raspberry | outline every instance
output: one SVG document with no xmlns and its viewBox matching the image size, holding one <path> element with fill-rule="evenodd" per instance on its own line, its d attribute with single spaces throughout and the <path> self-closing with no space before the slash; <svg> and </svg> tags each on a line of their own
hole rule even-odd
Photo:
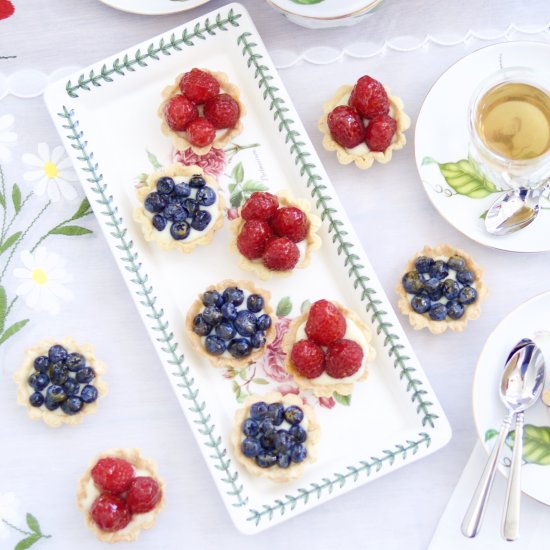
<svg viewBox="0 0 550 550">
<path fill-rule="evenodd" d="M 185 73 L 181 79 L 179 87 L 182 93 L 190 100 L 196 104 L 202 104 L 219 93 L 220 86 L 217 80 L 210 74 L 201 70 L 194 68 L 189 72 Z"/>
<path fill-rule="evenodd" d="M 93 468 L 91 474 L 94 481 L 101 489 L 117 494 L 126 491 L 131 482 L 134 477 L 134 471 L 132 465 L 125 460 L 113 457 L 107 457 L 99 460 Z"/>
<path fill-rule="evenodd" d="M 327 118 L 328 127 L 333 138 L 340 145 L 347 148 L 352 148 L 360 144 L 364 139 L 365 128 L 361 119 L 357 112 L 349 106 L 341 105 L 333 109 L 329 114 Z"/>
<path fill-rule="evenodd" d="M 296 265 L 300 257 L 300 253 L 296 244 L 286 237 L 279 238 L 275 238 L 269 242 L 262 256 L 262 260 L 265 267 L 274 271 L 287 271 L 293 269 Z"/>
<path fill-rule="evenodd" d="M 309 311 L 305 329 L 306 334 L 311 340 L 319 345 L 326 346 L 337 340 L 342 339 L 346 331 L 346 320 L 338 308 L 328 301 L 323 299 L 313 303 Z"/>
<path fill-rule="evenodd" d="M 300 209 L 293 207 L 285 207 L 277 210 L 275 214 L 270 220 L 270 224 L 274 232 L 277 236 L 286 237 L 295 242 L 300 242 L 306 238 L 308 231 L 308 221 L 306 216 Z"/>
<path fill-rule="evenodd" d="M 246 201 L 241 210 L 241 217 L 247 220 L 253 219 L 262 220 L 269 220 L 275 213 L 279 205 L 277 197 L 270 193 L 266 192 L 254 192 L 247 201 Z"/>
<path fill-rule="evenodd" d="M 309 340 L 300 340 L 293 345 L 291 352 L 291 358 L 294 368 L 303 376 L 310 379 L 319 377 L 324 372 L 325 360 L 325 356 L 323 350 L 313 342 Z"/>
<path fill-rule="evenodd" d="M 15 9 L 11 1 L 7 0 L 4 0 L 0 2 L 0 20 L 5 19 L 9 17 L 14 13 Z"/>
<path fill-rule="evenodd" d="M 184 96 L 178 94 L 178 95 L 171 97 L 165 106 L 164 113 L 166 122 L 171 129 L 175 131 L 184 131 L 191 121 L 198 117 L 198 109 L 194 103 Z"/>
<path fill-rule="evenodd" d="M 131 483 L 127 493 L 126 502 L 132 514 L 146 513 L 152 510 L 160 500 L 162 493 L 157 481 L 150 477 L 136 477 Z"/>
<path fill-rule="evenodd" d="M 245 222 L 237 238 L 237 246 L 242 255 L 251 260 L 261 257 L 266 247 L 268 242 L 273 237 L 273 233 L 267 222 L 259 220 L 250 220 Z"/>
<path fill-rule="evenodd" d="M 240 107 L 233 97 L 226 93 L 222 93 L 208 100 L 204 106 L 204 117 L 211 122 L 217 130 L 218 129 L 233 128 L 238 122 L 240 114 Z"/>
<path fill-rule="evenodd" d="M 380 152 L 385 151 L 390 144 L 396 131 L 397 125 L 396 121 L 388 115 L 379 115 L 371 119 L 367 127 L 365 135 L 365 142 L 370 150 Z"/>
<path fill-rule="evenodd" d="M 326 371 L 328 375 L 334 378 L 344 378 L 352 375 L 359 370 L 363 359 L 363 351 L 360 345 L 355 341 L 347 339 L 341 339 L 331 344 L 328 348 L 326 356 Z"/>
<path fill-rule="evenodd" d="M 131 520 L 131 513 L 124 499 L 111 493 L 102 493 L 94 502 L 91 508 L 90 513 L 93 520 L 102 531 L 111 532 L 118 531 L 126 527 Z"/>
<path fill-rule="evenodd" d="M 187 127 L 187 140 L 193 145 L 197 147 L 204 147 L 210 145 L 214 140 L 216 135 L 214 125 L 203 117 L 198 117 L 191 122 Z"/>
<path fill-rule="evenodd" d="M 361 117 L 369 119 L 377 115 L 389 113 L 390 104 L 388 96 L 382 84 L 369 76 L 363 76 L 358 80 L 353 89 L 347 104 L 356 110 Z"/>
</svg>

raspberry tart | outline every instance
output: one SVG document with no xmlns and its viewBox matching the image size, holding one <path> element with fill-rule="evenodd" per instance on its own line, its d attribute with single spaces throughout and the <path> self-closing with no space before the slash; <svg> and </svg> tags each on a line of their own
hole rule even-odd
<svg viewBox="0 0 550 550">
<path fill-rule="evenodd" d="M 289 192 L 283 191 L 276 195 L 266 192 L 254 192 L 240 209 L 240 216 L 233 220 L 230 226 L 235 238 L 231 243 L 231 248 L 240 258 L 239 265 L 243 270 L 254 272 L 261 280 L 266 280 L 275 275 L 289 276 L 295 268 L 305 268 L 310 262 L 311 252 L 321 247 L 321 240 L 317 233 L 321 225 L 321 218 L 311 213 L 310 203 L 306 200 L 293 198 Z"/>
<path fill-rule="evenodd" d="M 398 303 L 399 310 L 408 316 L 411 326 L 417 330 L 427 328 L 434 334 L 439 334 L 448 330 L 460 332 L 465 329 L 469 320 L 477 319 L 481 312 L 480 302 L 486 297 L 488 290 L 482 279 L 483 271 L 468 254 L 447 244 L 443 244 L 434 248 L 426 247 L 407 263 L 404 274 L 396 289 L 400 297 Z"/>
<path fill-rule="evenodd" d="M 80 423 L 85 415 L 96 412 L 98 400 L 107 393 L 107 387 L 102 378 L 106 370 L 105 364 L 95 358 L 93 345 L 87 344 L 79 344 L 72 338 L 68 337 L 57 341 L 46 339 L 41 341 L 33 347 L 26 350 L 23 364 L 14 374 L 14 380 L 18 386 L 17 393 L 17 402 L 27 408 L 30 419 L 42 419 L 49 427 L 58 427 L 64 424 L 74 425 Z"/>
<path fill-rule="evenodd" d="M 153 528 L 157 517 L 165 505 L 165 486 L 158 476 L 156 464 L 152 461 L 142 457 L 138 449 L 113 449 L 97 456 L 80 479 L 77 488 L 77 506 L 85 515 L 86 523 L 100 541 L 111 543 L 136 540 L 141 530 Z"/>
<path fill-rule="evenodd" d="M 214 178 L 204 174 L 199 166 L 185 166 L 178 163 L 161 169 L 153 173 L 148 177 L 146 185 L 137 189 L 137 198 L 142 206 L 134 210 L 134 219 L 140 223 L 146 241 L 154 241 L 163 250 L 176 249 L 184 253 L 190 253 L 196 246 L 210 244 L 215 232 L 223 225 L 223 215 L 224 201 Z"/>
<path fill-rule="evenodd" d="M 240 94 L 238 88 L 230 83 L 225 73 L 193 68 L 191 71 L 178 75 L 174 83 L 166 87 L 162 93 L 163 100 L 157 112 L 162 121 L 161 129 L 164 134 L 170 137 L 177 151 L 191 148 L 197 155 L 203 155 L 209 152 L 212 147 L 221 148 L 243 131 L 241 120 L 245 113 L 245 109 L 239 98 Z"/>
<path fill-rule="evenodd" d="M 299 397 L 293 394 L 282 395 L 276 391 L 263 396 L 255 395 L 247 397 L 243 407 L 236 412 L 231 437 L 231 441 L 237 461 L 252 475 L 266 478 L 278 482 L 287 482 L 303 475 L 305 464 L 314 462 L 317 457 L 316 445 L 320 437 L 320 428 L 312 409 L 303 403 Z"/>
<path fill-rule="evenodd" d="M 368 169 L 375 160 L 384 164 L 391 160 L 393 151 L 402 148 L 406 142 L 405 131 L 410 127 L 410 119 L 403 110 L 403 103 L 401 99 L 390 95 L 390 90 L 369 75 L 360 77 L 354 86 L 345 84 L 339 88 L 334 96 L 323 105 L 323 115 L 317 124 L 323 135 L 323 147 L 330 151 L 336 151 L 338 160 L 342 164 L 349 164 L 353 162 L 361 169 Z"/>
<path fill-rule="evenodd" d="M 335 392 L 342 395 L 351 395 L 355 384 L 368 378 L 368 364 L 372 362 L 376 355 L 374 348 L 371 344 L 372 334 L 366 324 L 352 311 L 337 303 L 322 299 L 313 303 L 307 311 L 292 321 L 283 340 L 283 349 L 286 353 L 285 367 L 300 387 L 312 391 L 319 397 L 329 397 Z"/>
<path fill-rule="evenodd" d="M 258 359 L 265 351 L 268 344 L 273 340 L 275 333 L 273 318 L 274 313 L 269 303 L 271 295 L 268 291 L 257 288 L 249 281 L 224 280 L 207 288 L 192 305 L 187 315 L 186 324 L 187 332 L 195 348 L 216 367 L 227 366 L 241 367 Z"/>
</svg>

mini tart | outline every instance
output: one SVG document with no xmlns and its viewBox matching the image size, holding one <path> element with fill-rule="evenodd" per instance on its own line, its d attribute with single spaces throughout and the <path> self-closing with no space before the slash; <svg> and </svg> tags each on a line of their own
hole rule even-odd
<svg viewBox="0 0 550 550">
<path fill-rule="evenodd" d="M 191 341 L 198 353 L 207 358 L 214 367 L 224 367 L 229 366 L 240 368 L 259 359 L 264 354 L 267 347 L 275 337 L 274 311 L 269 302 L 272 294 L 269 291 L 255 287 L 252 282 L 243 280 L 229 280 L 229 279 L 210 286 L 200 293 L 189 309 L 186 319 L 186 330 Z M 193 331 L 193 320 L 205 307 L 202 301 L 202 296 L 206 291 L 215 290 L 221 292 L 230 287 L 237 287 L 251 294 L 259 294 L 264 300 L 263 313 L 267 314 L 272 320 L 271 326 L 265 331 L 266 343 L 262 348 L 254 350 L 250 355 L 242 358 L 238 358 L 231 356 L 228 352 L 218 356 L 213 355 L 208 353 L 203 344 L 204 337 L 200 336 Z"/>
<path fill-rule="evenodd" d="M 324 148 L 329 151 L 336 151 L 338 161 L 344 165 L 354 162 L 359 169 L 369 169 L 375 161 L 385 164 L 391 160 L 393 151 L 403 148 L 406 143 L 405 131 L 410 127 L 411 121 L 404 111 L 403 101 L 399 97 L 391 96 L 389 89 L 384 86 L 390 102 L 390 110 L 389 115 L 395 119 L 397 124 L 396 132 L 391 143 L 385 151 L 381 152 L 369 151 L 365 142 L 352 149 L 347 149 L 336 142 L 333 138 L 329 129 L 327 119 L 329 113 L 338 105 L 347 105 L 353 86 L 346 84 L 337 89 L 335 96 L 323 104 L 323 114 L 318 123 L 319 130 L 324 134 L 322 143 Z"/>
<path fill-rule="evenodd" d="M 242 120 L 246 113 L 246 109 L 240 98 L 240 92 L 237 86 L 230 83 L 228 77 L 225 73 L 212 71 L 202 68 L 201 70 L 211 75 L 217 80 L 220 85 L 220 93 L 227 93 L 238 103 L 240 111 L 239 122 L 232 128 L 224 129 L 216 131 L 216 137 L 210 145 L 203 147 L 197 147 L 193 145 L 188 141 L 184 132 L 178 132 L 171 129 L 165 121 L 164 112 L 166 104 L 171 97 L 180 94 L 179 84 L 184 73 L 178 75 L 175 80 L 174 84 L 165 87 L 162 93 L 162 102 L 159 107 L 157 113 L 161 120 L 161 130 L 163 134 L 171 138 L 174 147 L 178 150 L 185 150 L 189 148 L 195 153 L 199 155 L 204 155 L 209 152 L 211 148 L 222 148 L 234 138 L 241 133 L 243 129 Z"/>
<path fill-rule="evenodd" d="M 163 250 L 175 249 L 184 253 L 190 253 L 198 246 L 210 244 L 216 231 L 222 227 L 224 220 L 223 212 L 225 202 L 215 179 L 205 174 L 202 168 L 198 166 L 185 166 L 178 162 L 158 170 L 148 176 L 146 184 L 135 191 L 141 207 L 134 209 L 133 215 L 134 220 L 140 224 L 145 240 L 149 242 L 154 241 Z M 149 213 L 143 206 L 145 200 L 150 193 L 156 190 L 156 183 L 162 176 L 177 177 L 185 177 L 189 178 L 194 175 L 201 175 L 209 186 L 216 192 L 216 216 L 208 227 L 201 236 L 190 241 L 186 240 L 176 240 L 171 237 L 165 238 L 164 231 L 159 231 L 153 226 L 152 221 L 153 214 Z"/>
<path fill-rule="evenodd" d="M 463 317 L 457 320 L 449 319 L 438 321 L 432 320 L 428 315 L 415 312 L 410 305 L 410 295 L 405 290 L 400 279 L 395 290 L 399 296 L 398 305 L 399 311 L 408 316 L 410 325 L 416 330 L 427 328 L 433 334 L 441 334 L 448 329 L 454 332 L 461 332 L 466 328 L 468 321 L 477 319 L 481 313 L 481 301 L 488 295 L 488 289 L 483 280 L 483 269 L 475 263 L 472 257 L 463 251 L 448 244 L 443 244 L 433 248 L 426 246 L 419 252 L 406 264 L 404 274 L 415 269 L 415 261 L 422 256 L 427 256 L 433 258 L 440 256 L 448 258 L 455 255 L 461 256 L 465 260 L 468 267 L 475 277 L 475 288 L 477 292 L 477 300 L 465 308 Z"/>
<path fill-rule="evenodd" d="M 319 397 L 331 397 L 335 391 L 341 395 L 351 395 L 353 391 L 355 383 L 363 381 L 367 379 L 369 374 L 368 368 L 368 364 L 373 362 L 376 356 L 376 352 L 374 348 L 370 343 L 372 339 L 372 333 L 370 329 L 356 313 L 341 305 L 336 302 L 331 301 L 343 315 L 348 323 L 349 320 L 356 325 L 363 335 L 368 345 L 368 350 L 364 350 L 364 357 L 365 371 L 359 378 L 352 383 L 343 383 L 334 378 L 335 383 L 329 384 L 316 384 L 310 379 L 303 376 L 295 369 L 291 360 L 291 353 L 293 345 L 300 339 L 297 335 L 298 329 L 307 322 L 309 311 L 306 311 L 292 321 L 282 343 L 283 350 L 286 354 L 285 367 L 292 376 L 299 387 L 305 390 L 309 390 Z"/>
<path fill-rule="evenodd" d="M 239 212 L 239 216 L 230 222 L 230 228 L 234 236 L 230 243 L 230 248 L 239 258 L 239 266 L 242 270 L 255 273 L 256 276 L 262 280 L 268 280 L 275 276 L 290 276 L 295 269 L 301 269 L 306 267 L 310 264 L 311 258 L 311 252 L 321 247 L 321 239 L 318 233 L 321 226 L 321 219 L 316 215 L 312 213 L 310 203 L 304 199 L 294 198 L 287 190 L 277 193 L 280 207 L 295 207 L 301 210 L 307 217 L 309 224 L 308 233 L 306 239 L 297 245 L 305 244 L 305 248 L 301 255 L 299 262 L 292 270 L 284 271 L 276 271 L 266 268 L 263 264 L 261 259 L 250 260 L 241 254 L 237 246 L 237 239 L 246 220 L 241 217 Z"/>
<path fill-rule="evenodd" d="M 257 477 L 263 477 L 279 483 L 284 483 L 298 478 L 302 475 L 306 464 L 315 462 L 317 458 L 317 444 L 320 438 L 321 431 L 313 409 L 304 403 L 300 397 L 294 394 L 283 395 L 277 391 L 264 395 L 251 395 L 245 401 L 242 408 L 237 410 L 235 414 L 233 428 L 230 439 L 237 461 L 251 474 Z M 241 449 L 241 444 L 244 438 L 242 431 L 242 424 L 250 414 L 250 407 L 255 403 L 262 401 L 269 404 L 280 402 L 285 407 L 295 405 L 301 408 L 307 421 L 307 437 L 305 444 L 307 455 L 304 461 L 300 463 L 293 463 L 287 468 L 281 468 L 276 466 L 269 468 L 262 468 L 256 464 L 254 460 L 244 455 Z"/>
<path fill-rule="evenodd" d="M 34 420 L 41 419 L 49 426 L 56 428 L 63 424 L 76 425 L 82 422 L 84 416 L 95 412 L 100 398 L 107 394 L 107 386 L 101 377 L 105 374 L 106 364 L 94 357 L 95 350 L 91 344 L 79 344 L 71 337 L 67 337 L 60 340 L 45 339 L 25 351 L 24 361 L 20 368 L 14 372 L 13 378 L 18 387 L 16 397 L 17 403 L 26 407 L 29 417 Z M 29 397 L 35 391 L 27 382 L 30 375 L 35 372 L 34 361 L 38 356 L 47 355 L 49 348 L 59 343 L 71 353 L 80 353 L 86 358 L 86 365 L 94 369 L 96 376 L 91 384 L 95 386 L 98 392 L 98 397 L 93 403 L 85 404 L 81 411 L 73 415 L 69 415 L 58 409 L 51 411 L 44 406 L 34 407 L 29 403 Z"/>
<path fill-rule="evenodd" d="M 93 459 L 85 472 L 79 480 L 77 486 L 77 505 L 79 510 L 85 514 L 86 525 L 96 536 L 101 542 L 113 543 L 124 541 L 132 541 L 137 539 L 142 529 L 149 529 L 153 527 L 159 514 L 165 506 L 165 485 L 158 475 L 156 463 L 148 459 L 143 458 L 139 449 L 128 449 L 118 448 L 101 453 Z M 135 470 L 143 470 L 149 476 L 156 480 L 162 492 L 161 498 L 154 509 L 149 512 L 141 514 L 134 514 L 129 524 L 121 530 L 113 532 L 107 532 L 100 529 L 91 518 L 90 512 L 93 502 L 102 492 L 96 487 L 90 473 L 99 460 L 107 457 L 114 457 L 123 459 L 132 464 Z"/>
</svg>

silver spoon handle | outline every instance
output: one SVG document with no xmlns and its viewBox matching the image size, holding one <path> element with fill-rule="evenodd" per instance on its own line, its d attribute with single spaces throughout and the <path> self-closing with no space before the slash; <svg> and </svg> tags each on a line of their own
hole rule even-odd
<svg viewBox="0 0 550 550">
<path fill-rule="evenodd" d="M 467 537 L 472 538 L 478 534 L 481 526 L 486 506 L 496 472 L 499 457 L 510 428 L 513 416 L 513 412 L 503 420 L 500 430 L 498 439 L 489 457 L 481 477 L 462 522 L 461 527 L 462 534 Z"/>
<path fill-rule="evenodd" d="M 501 532 L 503 538 L 509 541 L 516 540 L 519 536 L 520 509 L 521 489 L 521 472 L 523 448 L 523 438 L 524 416 L 523 412 L 518 412 L 516 416 L 514 444 L 510 471 L 508 480 L 504 511 Z"/>
</svg>

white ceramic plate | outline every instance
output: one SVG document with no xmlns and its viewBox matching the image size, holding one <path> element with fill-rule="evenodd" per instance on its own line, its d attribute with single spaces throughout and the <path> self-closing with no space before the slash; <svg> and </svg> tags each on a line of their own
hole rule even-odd
<svg viewBox="0 0 550 550">
<path fill-rule="evenodd" d="M 415 153 L 417 166 L 424 188 L 433 204 L 442 216 L 457 229 L 477 242 L 498 249 L 520 252 L 550 251 L 550 210 L 544 209 L 533 223 L 519 232 L 503 236 L 490 235 L 485 229 L 482 216 L 500 194 L 492 191 L 475 175 L 475 167 L 468 159 L 468 107 L 470 99 L 481 81 L 501 67 L 526 66 L 547 74 L 550 44 L 531 42 L 508 42 L 483 48 L 465 57 L 449 68 L 437 81 L 426 97 L 419 114 L 415 132 Z M 453 189 L 441 174 L 440 164 L 463 162 L 464 177 L 458 187 Z M 549 200 L 543 200 L 543 206 L 550 206 Z M 485 196 L 481 198 L 472 198 L 472 194 Z"/>
<path fill-rule="evenodd" d="M 189 10 L 206 3 L 210 0 L 99 0 L 103 3 L 113 8 L 130 13 L 145 15 L 161 15 L 175 13 Z"/>
<path fill-rule="evenodd" d="M 506 409 L 499 396 L 498 388 L 504 365 L 510 351 L 517 342 L 525 337 L 532 338 L 541 348 L 546 359 L 547 373 L 546 387 L 548 387 L 550 364 L 550 292 L 535 297 L 526 302 L 510 313 L 496 328 L 488 339 L 480 355 L 475 372 L 473 388 L 473 408 L 475 424 L 480 439 L 486 451 L 490 452 L 496 439 L 496 434 L 506 413 Z M 527 462 L 523 465 L 521 482 L 523 491 L 528 495 L 546 504 L 550 504 L 550 416 L 547 408 L 540 400 L 525 412 L 526 430 L 524 440 L 524 457 Z M 505 446 L 505 452 L 498 468 L 504 476 L 508 476 L 511 454 L 510 446 Z"/>
<path fill-rule="evenodd" d="M 372 268 L 340 204 L 315 151 L 250 18 L 241 4 L 230 5 L 118 54 L 51 86 L 44 94 L 48 107 L 77 171 L 161 361 L 157 368 L 164 368 L 230 514 L 238 528 L 247 533 L 256 532 L 435 451 L 450 439 L 450 426 Z M 373 329 L 377 357 L 367 382 L 359 384 L 350 403 L 338 396 L 323 401 L 301 394 L 316 408 L 323 432 L 318 459 L 299 480 L 282 485 L 251 477 L 233 460 L 229 440 L 234 412 L 248 392 L 262 393 L 275 389 L 298 392 L 282 365 L 280 344 L 273 344 L 263 360 L 240 372 L 213 368 L 192 349 L 184 333 L 184 317 L 193 300 L 208 285 L 227 278 L 254 278 L 239 269 L 237 259 L 229 250 L 230 233 L 226 223 L 211 244 L 188 255 L 163 252 L 144 240 L 140 229 L 132 219 L 132 209 L 137 206 L 134 185 L 137 174 L 150 171 L 152 153 L 163 163 L 169 162 L 172 146 L 161 133 L 156 113 L 162 89 L 180 73 L 197 66 L 224 70 L 239 88 L 248 113 L 243 121 L 245 130 L 236 141 L 240 146 L 259 144 L 234 154 L 235 150 L 209 157 L 209 167 L 229 175 L 221 178 L 221 189 L 232 191 L 228 200 L 235 204 L 254 189 L 291 188 L 296 196 L 311 197 L 324 221 L 321 235 L 324 243 L 306 270 L 298 270 L 289 278 L 275 278 L 258 286 L 270 289 L 278 313 L 277 328 L 281 334 L 304 301 L 323 297 L 341 302 L 356 311 Z"/>
</svg>

